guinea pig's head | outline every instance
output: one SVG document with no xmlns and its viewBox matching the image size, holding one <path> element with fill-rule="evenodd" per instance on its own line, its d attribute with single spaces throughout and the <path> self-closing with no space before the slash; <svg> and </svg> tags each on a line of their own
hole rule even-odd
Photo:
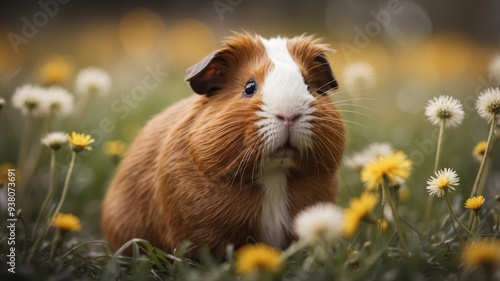
<svg viewBox="0 0 500 281">
<path fill-rule="evenodd" d="M 337 170 L 344 148 L 344 129 L 341 117 L 329 95 L 329 91 L 338 87 L 325 54 L 331 50 L 311 37 L 302 36 L 289 39 L 280 37 L 269 39 L 256 35 L 238 33 L 226 40 L 223 46 L 189 69 L 186 79 L 195 92 L 203 96 L 195 111 L 197 117 L 189 136 L 190 142 L 189 149 L 199 169 L 205 176 L 218 181 L 254 181 L 260 176 L 281 168 L 287 172 L 329 176 Z"/>
</svg>

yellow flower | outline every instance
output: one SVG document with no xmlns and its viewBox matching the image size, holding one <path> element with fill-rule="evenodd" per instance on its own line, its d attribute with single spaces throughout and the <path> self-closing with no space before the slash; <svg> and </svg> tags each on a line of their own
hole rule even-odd
<svg viewBox="0 0 500 281">
<path fill-rule="evenodd" d="M 123 154 L 125 150 L 126 146 L 125 143 L 120 140 L 116 140 L 112 141 L 108 141 L 104 144 L 103 149 L 105 154 L 112 156 L 119 156 Z"/>
<path fill-rule="evenodd" d="M 486 151 L 487 143 L 486 141 L 480 141 L 482 142 L 478 142 L 474 148 L 472 153 L 474 158 L 479 162 L 481 162 L 485 152 Z"/>
<path fill-rule="evenodd" d="M 474 242 L 466 246 L 463 255 L 465 265 L 472 266 L 483 266 L 492 267 L 500 265 L 500 241 L 484 240 L 479 240 L 481 241 Z"/>
<path fill-rule="evenodd" d="M 238 273 L 243 274 L 249 274 L 256 271 L 261 270 L 276 273 L 280 272 L 283 264 L 283 259 L 281 255 L 280 251 L 265 244 L 258 243 L 256 244 L 250 244 L 246 245 L 237 251 L 236 256 L 236 261 L 235 266 Z"/>
<path fill-rule="evenodd" d="M 73 72 L 73 67 L 70 61 L 66 58 L 60 55 L 53 55 L 47 59 L 42 65 L 38 71 L 38 75 L 40 82 L 44 85 L 49 85 L 60 84 L 67 80 Z"/>
<path fill-rule="evenodd" d="M 407 155 L 402 150 L 394 153 L 390 153 L 384 156 L 370 162 L 361 170 L 361 179 L 366 185 L 368 189 L 373 189 L 382 183 L 385 178 L 387 178 L 392 186 L 393 185 L 399 184 L 405 179 L 409 177 L 412 166 L 412 161 L 408 159 Z"/>
<path fill-rule="evenodd" d="M 85 149 L 87 150 L 91 150 L 90 144 L 94 143 L 94 139 L 92 139 L 90 135 L 86 135 L 82 133 L 77 133 L 73 131 L 71 136 L 67 135 L 68 140 L 72 147 L 72 148 L 75 152 L 79 152 Z"/>
<path fill-rule="evenodd" d="M 345 210 L 344 215 L 344 225 L 343 232 L 344 236 L 348 237 L 353 235 L 356 231 L 360 222 L 368 217 L 375 207 L 378 201 L 377 196 L 369 192 L 363 192 L 359 198 L 355 198 L 351 199 L 350 203 L 349 208 Z"/>
<path fill-rule="evenodd" d="M 53 221 L 52 223 L 52 227 L 56 228 L 62 231 L 80 232 L 82 227 L 81 226 L 80 219 L 74 215 L 69 213 L 67 214 L 59 213 Z"/>
<path fill-rule="evenodd" d="M 465 208 L 467 208 L 475 211 L 479 211 L 481 208 L 485 200 L 484 196 L 480 195 L 478 196 L 474 196 L 466 200 L 465 204 Z"/>
</svg>

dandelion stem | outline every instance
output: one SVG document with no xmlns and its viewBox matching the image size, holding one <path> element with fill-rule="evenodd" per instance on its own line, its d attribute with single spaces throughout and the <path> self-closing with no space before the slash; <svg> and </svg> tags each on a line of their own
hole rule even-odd
<svg viewBox="0 0 500 281">
<path fill-rule="evenodd" d="M 493 116 L 491 121 L 491 125 L 489 134 L 486 147 L 483 158 L 474 183 L 473 188 L 472 188 L 470 197 L 476 196 L 480 187 L 480 183 L 482 180 L 482 178 L 485 174 L 485 168 L 487 160 L 488 157 L 491 151 L 491 149 L 493 145 L 495 134 L 495 129 L 497 124 L 497 120 L 496 116 Z M 484 181 L 482 182 L 483 184 L 481 185 L 484 185 Z"/>
<path fill-rule="evenodd" d="M 468 228 L 464 226 L 456 215 L 447 196 L 447 195 L 442 196 L 444 197 L 450 212 L 450 214 L 455 221 L 459 224 L 461 228 L 465 230 L 468 234 L 471 234 L 471 232 Z"/>
<path fill-rule="evenodd" d="M 32 150 L 27 157 L 27 159 L 25 163 L 24 176 L 27 180 L 28 181 L 30 181 L 29 180 L 33 174 L 38 163 L 40 156 L 42 145 L 39 144 L 34 146 Z M 51 112 L 47 118 L 45 119 L 44 123 L 38 133 L 37 137 L 34 139 L 39 140 L 41 139 L 43 135 L 47 133 L 53 120 L 54 114 Z M 27 184 L 30 182 L 25 182 Z"/>
<path fill-rule="evenodd" d="M 474 214 L 471 228 L 470 232 L 471 230 L 471 235 L 469 236 L 468 241 L 474 236 L 475 230 L 477 226 L 478 219 L 478 215 L 477 211 L 474 211 Z"/>
<path fill-rule="evenodd" d="M 65 182 L 61 196 L 60 200 L 53 214 L 52 220 L 55 219 L 55 218 L 60 211 L 61 208 L 65 200 L 69 186 L 69 184 L 72 174 L 74 167 L 77 152 L 73 151 L 72 154 L 69 168 L 66 177 Z"/>
<path fill-rule="evenodd" d="M 397 209 L 397 208 L 392 199 L 390 194 L 388 185 L 386 183 L 385 178 L 382 182 L 382 187 L 384 190 L 384 196 L 390 207 L 392 211 L 393 219 L 395 223 L 398 235 L 403 249 L 407 252 L 408 252 L 408 248 L 407 248 L 404 236 L 399 219 L 399 215 Z"/>
<path fill-rule="evenodd" d="M 444 133 L 444 129 L 446 124 L 446 119 L 441 119 L 439 134 L 436 151 L 436 155 L 434 168 L 434 172 L 435 172 L 439 169 L 441 156 Z M 432 196 L 428 196 L 427 203 L 427 205 L 424 218 L 424 225 L 428 225 L 432 211 L 434 197 Z"/>
<path fill-rule="evenodd" d="M 32 240 L 34 240 L 35 239 L 38 228 L 41 218 L 45 212 L 48 203 L 51 199 L 54 193 L 56 185 L 56 175 L 55 162 L 56 150 L 52 149 L 51 150 L 50 172 L 50 185 L 49 190 L 43 202 L 39 212 L 33 232 Z"/>
</svg>

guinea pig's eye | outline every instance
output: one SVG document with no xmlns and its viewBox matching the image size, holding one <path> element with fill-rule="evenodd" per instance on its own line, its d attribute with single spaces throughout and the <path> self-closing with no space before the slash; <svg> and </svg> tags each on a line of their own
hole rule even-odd
<svg viewBox="0 0 500 281">
<path fill-rule="evenodd" d="M 245 86 L 245 88 L 242 94 L 243 97 L 252 97 L 257 91 L 257 84 L 254 80 L 250 79 L 251 80 L 248 80 Z"/>
<path fill-rule="evenodd" d="M 310 85 L 306 83 L 307 90 L 310 94 L 311 91 L 310 90 Z"/>
</svg>

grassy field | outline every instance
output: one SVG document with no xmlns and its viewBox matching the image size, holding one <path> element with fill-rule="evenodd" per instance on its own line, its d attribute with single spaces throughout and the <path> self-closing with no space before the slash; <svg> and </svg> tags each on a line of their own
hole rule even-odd
<svg viewBox="0 0 500 281">
<path fill-rule="evenodd" d="M 495 49 L 452 33 L 439 33 L 405 47 L 375 39 L 355 57 L 347 57 L 338 38 L 325 36 L 324 41 L 339 51 L 328 56 L 341 88 L 330 95 L 341 112 L 347 129 L 347 150 L 341 172 L 341 185 L 336 209 L 331 206 L 332 220 L 322 220 L 313 213 L 307 214 L 314 223 L 288 249 L 278 250 L 261 245 L 241 251 L 228 247 L 226 261 L 216 261 L 207 251 L 198 263 L 184 258 L 191 246 L 188 242 L 173 253 L 166 253 L 143 240 L 133 239 L 119 249 L 112 249 L 102 238 L 100 227 L 101 201 L 123 155 L 145 122 L 172 103 L 190 95 L 191 91 L 183 79 L 185 68 L 216 48 L 218 39 L 209 27 L 196 20 L 182 22 L 166 31 L 159 27 L 152 36 L 179 39 L 176 45 L 162 42 L 164 49 L 153 46 L 146 55 L 133 56 L 145 47 L 122 39 L 121 44 L 106 38 L 117 31 L 108 23 L 89 27 L 93 32 L 83 32 L 53 41 L 63 45 L 78 37 L 81 43 L 95 49 L 93 57 L 75 47 L 60 54 L 39 43 L 39 49 L 25 56 L 22 62 L 8 60 L 4 69 L 11 70 L 9 78 L 3 81 L 1 96 L 4 102 L 0 112 L 0 144 L 2 227 L 0 234 L 2 280 L 471 280 L 500 280 L 500 155 L 497 143 L 495 122 L 486 120 L 477 113 L 476 102 L 485 90 L 500 86 L 499 66 L 494 67 Z M 36 115 L 36 108 L 16 107 L 14 94 L 25 84 L 40 85 L 44 90 L 55 85 L 71 92 L 73 109 L 68 112 Z M 443 95 L 453 96 L 461 105 L 464 119 L 452 128 L 446 127 L 440 136 L 440 126 L 430 123 L 424 109 L 431 99 Z M 80 90 L 77 80 L 78 74 L 88 66 L 97 66 L 110 75 L 110 89 L 101 95 L 95 88 Z M 431 210 L 427 188 L 435 174 L 436 155 L 440 155 L 438 168 L 452 168 L 460 178 L 457 184 L 438 182 L 449 193 L 444 197 L 433 197 Z M 41 143 L 47 132 L 56 132 L 89 134 L 94 142 L 75 137 L 56 151 Z M 358 154 L 374 143 L 386 143 L 394 153 L 370 158 Z M 473 211 L 464 205 L 476 184 L 485 203 L 472 202 L 481 209 Z M 486 157 L 473 155 L 475 144 L 489 139 L 489 150 Z M 196 36 L 202 36 L 207 45 L 190 48 Z M 75 217 L 61 219 L 54 224 L 57 213 L 72 213 Z M 132 258 L 120 255 L 128 246 L 134 250 Z M 357 62 L 365 63 L 365 68 L 348 71 Z M 352 167 L 356 154 L 362 163 Z M 286 36 L 298 35 L 292 30 L 285 30 Z M 366 181 L 376 182 L 370 191 Z M 155 86 L 144 85 L 145 77 Z M 375 200 L 366 199 L 367 191 Z M 345 232 L 346 224 L 354 230 Z"/>
</svg>

